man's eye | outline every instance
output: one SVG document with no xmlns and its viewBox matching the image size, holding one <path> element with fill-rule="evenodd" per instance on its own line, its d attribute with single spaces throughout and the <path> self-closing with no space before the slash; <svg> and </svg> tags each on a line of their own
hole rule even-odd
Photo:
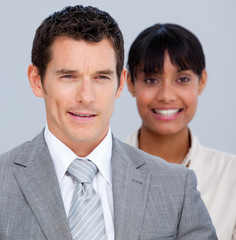
<svg viewBox="0 0 236 240">
<path fill-rule="evenodd" d="M 70 74 L 66 75 L 63 75 L 62 78 L 72 78 L 72 75 L 68 75 Z"/>
<path fill-rule="evenodd" d="M 144 82 L 148 84 L 153 84 L 158 82 L 157 79 L 153 78 L 148 78 L 144 79 Z"/>
<path fill-rule="evenodd" d="M 109 77 L 104 75 L 100 75 L 95 78 L 99 79 L 109 79 Z"/>
</svg>

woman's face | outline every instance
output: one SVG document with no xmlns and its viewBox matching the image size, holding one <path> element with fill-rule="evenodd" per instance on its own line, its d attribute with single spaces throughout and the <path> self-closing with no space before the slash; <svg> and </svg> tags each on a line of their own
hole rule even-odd
<svg viewBox="0 0 236 240">
<path fill-rule="evenodd" d="M 207 75 L 205 69 L 202 73 L 201 79 L 191 70 L 179 71 L 177 67 L 171 63 L 168 53 L 166 53 L 164 61 L 164 70 L 162 74 L 154 73 L 146 75 L 142 69 L 138 70 L 133 85 L 131 81 L 130 75 L 128 75 L 128 88 L 132 95 L 136 97 L 137 107 L 142 120 L 142 127 L 147 128 L 153 132 L 160 135 L 173 135 L 188 128 L 188 124 L 192 119 L 196 111 L 198 97 L 201 93 L 206 85 Z"/>
</svg>

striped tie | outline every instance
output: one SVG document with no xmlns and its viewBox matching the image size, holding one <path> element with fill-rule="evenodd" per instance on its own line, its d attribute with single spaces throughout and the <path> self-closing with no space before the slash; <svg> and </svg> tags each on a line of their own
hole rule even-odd
<svg viewBox="0 0 236 240">
<path fill-rule="evenodd" d="M 104 240 L 106 239 L 103 213 L 99 196 L 98 195 L 92 185 L 92 181 L 94 177 L 98 170 L 95 164 L 89 160 L 79 159 L 75 159 L 71 164 L 68 169 L 68 171 L 77 184 L 74 193 L 71 204 L 69 216 L 68 218 L 73 240 Z"/>
</svg>

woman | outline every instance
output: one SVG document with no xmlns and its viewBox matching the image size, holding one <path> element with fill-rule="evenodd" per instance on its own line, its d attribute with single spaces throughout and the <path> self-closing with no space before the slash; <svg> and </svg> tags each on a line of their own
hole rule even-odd
<svg viewBox="0 0 236 240">
<path fill-rule="evenodd" d="M 128 58 L 128 68 L 129 72 L 127 78 L 128 88 L 132 96 L 136 97 L 137 106 L 142 122 L 142 126 L 127 139 L 127 143 L 151 154 L 162 158 L 171 163 L 176 163 L 181 164 L 194 170 L 198 180 L 198 188 L 207 207 L 210 214 L 218 236 L 220 240 L 236 240 L 236 156 L 201 146 L 197 138 L 191 131 L 188 126 L 195 114 L 197 106 L 198 97 L 204 89 L 207 81 L 207 73 L 205 69 L 205 58 L 201 44 L 195 35 L 183 27 L 173 24 L 157 24 L 146 29 L 140 33 L 131 46 Z"/>
</svg>

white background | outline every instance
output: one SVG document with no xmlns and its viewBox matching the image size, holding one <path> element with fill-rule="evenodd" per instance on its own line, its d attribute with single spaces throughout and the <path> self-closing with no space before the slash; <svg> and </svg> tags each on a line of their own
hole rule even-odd
<svg viewBox="0 0 236 240">
<path fill-rule="evenodd" d="M 45 124 L 45 113 L 43 100 L 35 97 L 30 88 L 27 77 L 27 68 L 30 63 L 31 47 L 35 31 L 43 19 L 53 12 L 61 9 L 66 6 L 79 4 L 95 6 L 110 13 L 118 22 L 124 35 L 126 55 L 131 44 L 137 35 L 145 28 L 156 23 L 174 23 L 182 25 L 193 32 L 200 39 L 205 53 L 208 75 L 208 83 L 203 95 L 199 98 L 198 111 L 190 126 L 204 145 L 228 152 L 236 153 L 236 142 L 234 138 L 236 131 L 236 110 L 235 106 L 236 98 L 236 79 L 235 75 L 236 65 L 236 0 L 200 0 L 196 1 L 190 0 L 148 0 L 144 1 L 138 0 L 121 0 L 117 1 L 109 0 L 85 0 L 81 1 L 63 0 L 14 0 L 1 2 L 0 27 L 0 82 L 0 107 L 1 111 L 0 122 L 0 153 L 10 149 L 23 142 L 31 139 L 42 130 Z M 121 140 L 125 140 L 127 136 L 140 126 L 140 119 L 136 109 L 135 101 L 126 89 L 116 103 L 115 109 L 111 123 L 112 130 Z"/>
</svg>

